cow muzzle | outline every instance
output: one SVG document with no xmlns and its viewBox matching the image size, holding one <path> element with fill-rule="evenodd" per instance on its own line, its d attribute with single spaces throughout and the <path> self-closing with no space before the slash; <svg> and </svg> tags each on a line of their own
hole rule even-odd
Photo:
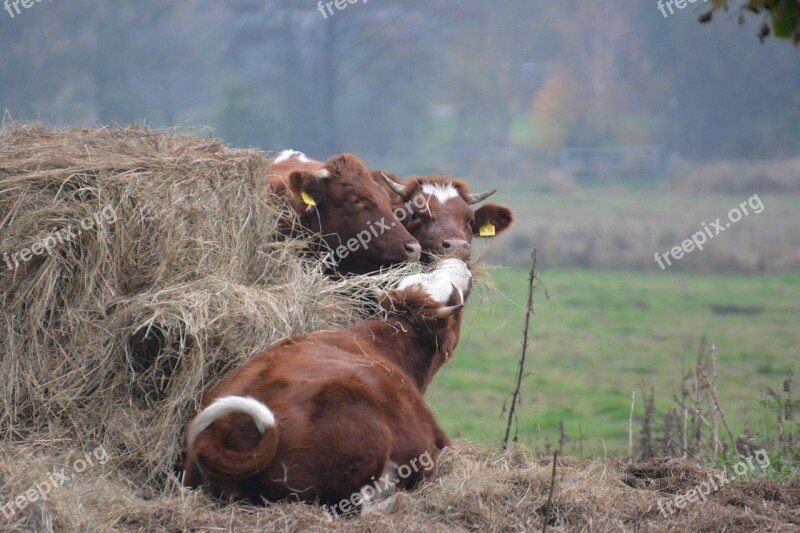
<svg viewBox="0 0 800 533">
<path fill-rule="evenodd" d="M 404 247 L 408 260 L 414 261 L 418 261 L 421 256 L 421 247 L 418 242 L 414 241 L 415 242 L 405 243 Z"/>
<path fill-rule="evenodd" d="M 441 251 L 444 255 L 454 257 L 465 261 L 470 259 L 471 253 L 471 244 L 465 240 L 459 239 L 444 239 L 441 244 Z"/>
</svg>

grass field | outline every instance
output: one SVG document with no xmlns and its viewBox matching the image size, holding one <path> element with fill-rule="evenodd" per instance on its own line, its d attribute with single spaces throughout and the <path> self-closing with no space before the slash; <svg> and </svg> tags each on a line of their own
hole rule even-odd
<svg viewBox="0 0 800 533">
<path fill-rule="evenodd" d="M 747 194 L 709 194 L 678 192 L 669 190 L 632 190 L 617 186 L 591 190 L 581 190 L 569 194 L 537 191 L 518 186 L 500 186 L 500 191 L 490 199 L 514 208 L 516 219 L 513 226 L 490 243 L 481 243 L 480 248 L 487 250 L 486 262 L 524 268 L 528 265 L 527 254 L 535 245 L 540 251 L 541 264 L 550 268 L 582 268 L 600 270 L 662 272 L 654 260 L 655 252 L 664 253 L 703 228 L 703 224 L 720 220 L 724 226 L 728 218 L 728 213 L 759 191 L 755 190 Z M 708 241 L 701 254 L 694 251 L 673 264 L 667 271 L 712 274 L 723 273 L 788 273 L 800 271 L 800 194 L 775 194 L 763 193 L 758 196 L 764 206 L 760 213 L 752 212 Z"/>
<path fill-rule="evenodd" d="M 760 389 L 769 386 L 780 388 L 789 361 L 800 360 L 800 275 L 748 276 L 713 276 L 667 273 L 554 270 L 542 272 L 550 300 L 540 288 L 536 294 L 532 341 L 519 416 L 519 440 L 538 452 L 558 443 L 560 419 L 571 440 L 564 450 L 571 455 L 626 454 L 627 430 L 632 390 L 640 401 L 644 384 L 655 389 L 657 417 L 674 404 L 672 394 L 680 390 L 681 366 L 692 366 L 703 333 L 718 347 L 720 403 L 735 433 L 748 426 L 770 426 L 773 417 L 759 405 Z M 506 424 L 499 417 L 504 399 L 512 392 L 517 358 L 520 354 L 528 273 L 521 269 L 506 269 L 493 272 L 498 292 L 475 292 L 466 311 L 460 344 L 452 361 L 437 375 L 427 397 L 445 430 L 451 435 L 492 444 L 499 444 Z M 637 413 L 643 413 L 642 402 L 637 401 Z"/>
</svg>

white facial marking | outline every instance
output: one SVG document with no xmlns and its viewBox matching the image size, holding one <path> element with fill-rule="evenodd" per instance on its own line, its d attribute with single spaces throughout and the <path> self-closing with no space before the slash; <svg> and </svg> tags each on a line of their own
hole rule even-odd
<svg viewBox="0 0 800 533">
<path fill-rule="evenodd" d="M 469 288 L 472 275 L 464 261 L 456 258 L 448 258 L 441 262 L 436 269 L 435 274 L 440 275 L 449 281 L 458 291 L 462 302 L 464 302 L 464 295 Z M 447 303 L 446 300 L 442 302 Z"/>
<path fill-rule="evenodd" d="M 449 258 L 441 262 L 434 271 L 430 273 L 413 275 L 403 279 L 396 288 L 403 290 L 413 285 L 419 285 L 428 293 L 430 297 L 444 304 L 448 302 L 454 286 L 464 302 L 464 295 L 468 288 L 472 275 L 465 263 L 459 259 Z"/>
<path fill-rule="evenodd" d="M 303 153 L 298 151 L 290 150 L 284 150 L 278 154 L 273 163 L 279 163 L 284 162 L 292 158 L 297 158 L 301 162 L 305 163 L 310 162 L 307 156 Z"/>
<path fill-rule="evenodd" d="M 451 199 L 456 198 L 460 195 L 459 194 L 456 188 L 451 184 L 444 184 L 422 183 L 422 193 L 435 197 L 442 205 Z"/>
</svg>

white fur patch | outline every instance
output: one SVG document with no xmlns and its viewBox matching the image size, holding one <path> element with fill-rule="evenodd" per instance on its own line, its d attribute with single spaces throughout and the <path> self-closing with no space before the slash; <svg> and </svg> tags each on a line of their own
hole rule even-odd
<svg viewBox="0 0 800 533">
<path fill-rule="evenodd" d="M 188 447 L 192 447 L 198 435 L 212 424 L 218 418 L 227 414 L 238 412 L 245 413 L 252 417 L 259 433 L 263 434 L 267 427 L 275 426 L 275 420 L 273 412 L 263 403 L 251 397 L 227 396 L 217 399 L 199 413 L 190 424 L 187 436 Z"/>
<path fill-rule="evenodd" d="M 429 273 L 412 275 L 405 278 L 398 284 L 397 289 L 404 290 L 413 285 L 419 285 L 434 299 L 444 304 L 449 300 L 454 286 L 459 293 L 463 302 L 465 293 L 468 289 L 472 275 L 465 263 L 458 258 L 449 258 L 442 261 L 433 272 Z"/>
<path fill-rule="evenodd" d="M 297 158 L 301 162 L 306 163 L 311 161 L 304 153 L 298 151 L 290 150 L 284 150 L 278 154 L 278 156 L 274 159 L 273 163 L 281 163 L 293 158 Z"/>
<path fill-rule="evenodd" d="M 435 197 L 442 205 L 451 199 L 456 198 L 460 195 L 459 194 L 456 188 L 451 184 L 442 184 L 422 183 L 422 193 Z"/>
<path fill-rule="evenodd" d="M 380 478 L 373 484 L 365 485 L 360 491 L 363 497 L 363 505 L 361 511 L 363 515 L 385 510 L 394 500 L 394 496 L 397 491 L 396 487 L 400 480 L 398 473 L 398 465 L 392 461 L 389 461 L 384 470 Z M 365 490 L 370 487 L 370 491 Z"/>
</svg>

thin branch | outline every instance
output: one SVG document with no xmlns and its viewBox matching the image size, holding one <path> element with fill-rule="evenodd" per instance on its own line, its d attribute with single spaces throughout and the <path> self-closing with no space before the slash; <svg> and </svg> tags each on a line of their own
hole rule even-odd
<svg viewBox="0 0 800 533">
<path fill-rule="evenodd" d="M 545 518 L 542 530 L 542 533 L 546 533 L 547 527 L 550 520 L 552 504 L 554 489 L 556 474 L 558 451 L 555 451 L 553 457 L 553 466 L 551 474 L 551 481 L 549 489 L 549 493 L 547 502 L 545 505 Z"/>
<path fill-rule="evenodd" d="M 516 419 L 516 407 L 520 400 L 520 394 L 522 382 L 525 375 L 525 362 L 529 345 L 531 316 L 533 316 L 533 297 L 534 291 L 538 284 L 536 273 L 538 269 L 537 249 L 534 248 L 531 255 L 532 259 L 532 266 L 529 274 L 528 293 L 528 297 L 524 331 L 523 332 L 523 341 L 522 352 L 518 364 L 518 369 L 516 379 L 515 388 L 511 396 L 511 402 L 508 417 L 508 421 L 503 442 L 503 448 L 506 449 L 508 445 L 512 424 Z M 514 440 L 517 441 L 517 431 L 515 430 Z"/>
<path fill-rule="evenodd" d="M 719 438 L 719 411 L 716 403 L 712 401 L 712 435 L 714 460 L 716 461 L 719 456 L 721 445 Z M 712 343 L 710 347 L 710 358 L 711 382 L 709 386 L 710 393 L 712 397 L 716 396 L 716 390 L 718 378 L 716 355 L 716 346 Z"/>
<path fill-rule="evenodd" d="M 711 393 L 715 408 L 719 413 L 723 423 L 724 427 L 725 427 L 732 444 L 732 450 L 735 454 L 737 448 L 736 447 L 736 443 L 731 431 L 727 422 L 723 411 L 722 411 L 716 391 L 712 386 L 711 389 Z M 709 385 L 710 387 L 710 381 L 708 377 L 702 370 L 701 374 Z"/>
<path fill-rule="evenodd" d="M 703 370 L 703 358 L 706 352 L 707 338 L 705 333 L 701 340 L 695 367 L 696 370 L 694 384 L 694 393 L 692 419 L 691 429 L 693 433 L 691 445 L 695 452 L 699 452 L 701 434 L 700 420 L 702 405 L 702 386 L 700 378 L 700 374 Z"/>
<path fill-rule="evenodd" d="M 626 458 L 626 462 L 632 462 L 633 454 L 633 421 L 635 405 L 635 389 L 632 393 L 631 409 L 630 409 L 628 433 L 628 450 Z"/>
</svg>

